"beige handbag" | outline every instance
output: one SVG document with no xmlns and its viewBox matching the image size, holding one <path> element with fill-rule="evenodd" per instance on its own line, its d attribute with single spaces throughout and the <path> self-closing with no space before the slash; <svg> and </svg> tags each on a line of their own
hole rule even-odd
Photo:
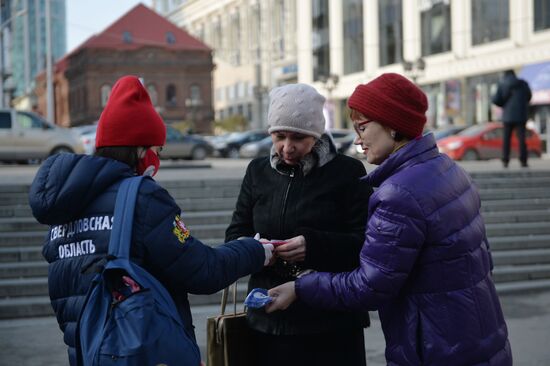
<svg viewBox="0 0 550 366">
<path fill-rule="evenodd" d="M 253 366 L 256 359 L 256 355 L 255 338 L 247 324 L 246 319 L 246 311 L 237 313 L 237 303 L 236 299 L 237 289 L 237 281 L 233 285 L 233 313 L 225 314 L 229 287 L 223 290 L 221 306 L 221 312 L 219 316 L 208 318 L 207 323 L 207 366 Z"/>
</svg>

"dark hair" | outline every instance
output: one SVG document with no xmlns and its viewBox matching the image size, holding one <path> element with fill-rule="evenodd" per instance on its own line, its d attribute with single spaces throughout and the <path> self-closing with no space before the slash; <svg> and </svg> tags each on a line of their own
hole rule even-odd
<svg viewBox="0 0 550 366">
<path fill-rule="evenodd" d="M 113 146 L 111 147 L 98 147 L 93 155 L 102 157 L 109 158 L 122 162 L 130 166 L 132 170 L 136 170 L 138 163 L 138 146 Z"/>
<path fill-rule="evenodd" d="M 516 75 L 514 70 L 512 69 L 507 69 L 509 70 L 505 70 L 504 73 L 506 75 L 511 75 L 515 76 Z"/>
</svg>

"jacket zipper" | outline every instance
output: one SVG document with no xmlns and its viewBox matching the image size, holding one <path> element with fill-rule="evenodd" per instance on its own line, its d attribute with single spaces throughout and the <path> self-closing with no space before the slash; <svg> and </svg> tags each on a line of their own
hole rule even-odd
<svg viewBox="0 0 550 366">
<path fill-rule="evenodd" d="M 291 169 L 290 174 L 289 173 L 290 178 L 284 195 L 283 198 L 283 202 L 280 219 L 280 234 L 281 236 L 283 232 L 284 222 L 284 217 L 286 210 L 286 205 L 291 185 L 295 174 L 294 169 Z"/>
</svg>

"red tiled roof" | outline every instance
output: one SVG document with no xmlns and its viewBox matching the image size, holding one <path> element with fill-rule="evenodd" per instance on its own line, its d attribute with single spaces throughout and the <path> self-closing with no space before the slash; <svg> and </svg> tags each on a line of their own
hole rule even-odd
<svg viewBox="0 0 550 366">
<path fill-rule="evenodd" d="M 73 55 L 86 48 L 99 48 L 119 50 L 135 50 L 147 46 L 163 47 L 167 49 L 184 50 L 199 50 L 210 51 L 211 49 L 201 41 L 180 28 L 144 5 L 140 3 L 130 10 L 99 34 L 92 36 L 80 45 L 57 61 L 54 66 L 56 72 L 63 72 L 68 66 L 68 59 Z M 123 36 L 124 32 L 129 32 L 131 36 L 132 42 L 124 42 Z M 168 43 L 167 38 L 168 32 L 172 33 L 174 37 L 174 43 Z M 43 70 L 40 74 L 45 73 Z"/>
<path fill-rule="evenodd" d="M 207 51 L 211 49 L 202 42 L 144 5 L 140 3 L 133 8 L 100 33 L 91 37 L 78 47 L 78 49 L 87 48 L 106 48 L 120 50 L 131 50 L 140 48 L 146 46 L 152 46 L 163 47 L 168 49 L 185 50 L 203 50 Z M 168 31 L 172 33 L 174 37 L 174 43 L 168 43 L 167 38 Z M 125 42 L 123 34 L 128 31 L 131 37 L 131 42 Z"/>
</svg>

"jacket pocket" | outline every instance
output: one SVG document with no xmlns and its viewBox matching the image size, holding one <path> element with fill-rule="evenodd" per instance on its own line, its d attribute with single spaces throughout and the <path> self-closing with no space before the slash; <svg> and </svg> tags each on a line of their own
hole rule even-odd
<svg viewBox="0 0 550 366">
<path fill-rule="evenodd" d="M 403 230 L 404 225 L 393 220 L 377 212 L 376 211 L 369 221 L 369 227 L 372 232 L 377 234 L 391 237 L 396 238 L 400 237 Z"/>
</svg>

